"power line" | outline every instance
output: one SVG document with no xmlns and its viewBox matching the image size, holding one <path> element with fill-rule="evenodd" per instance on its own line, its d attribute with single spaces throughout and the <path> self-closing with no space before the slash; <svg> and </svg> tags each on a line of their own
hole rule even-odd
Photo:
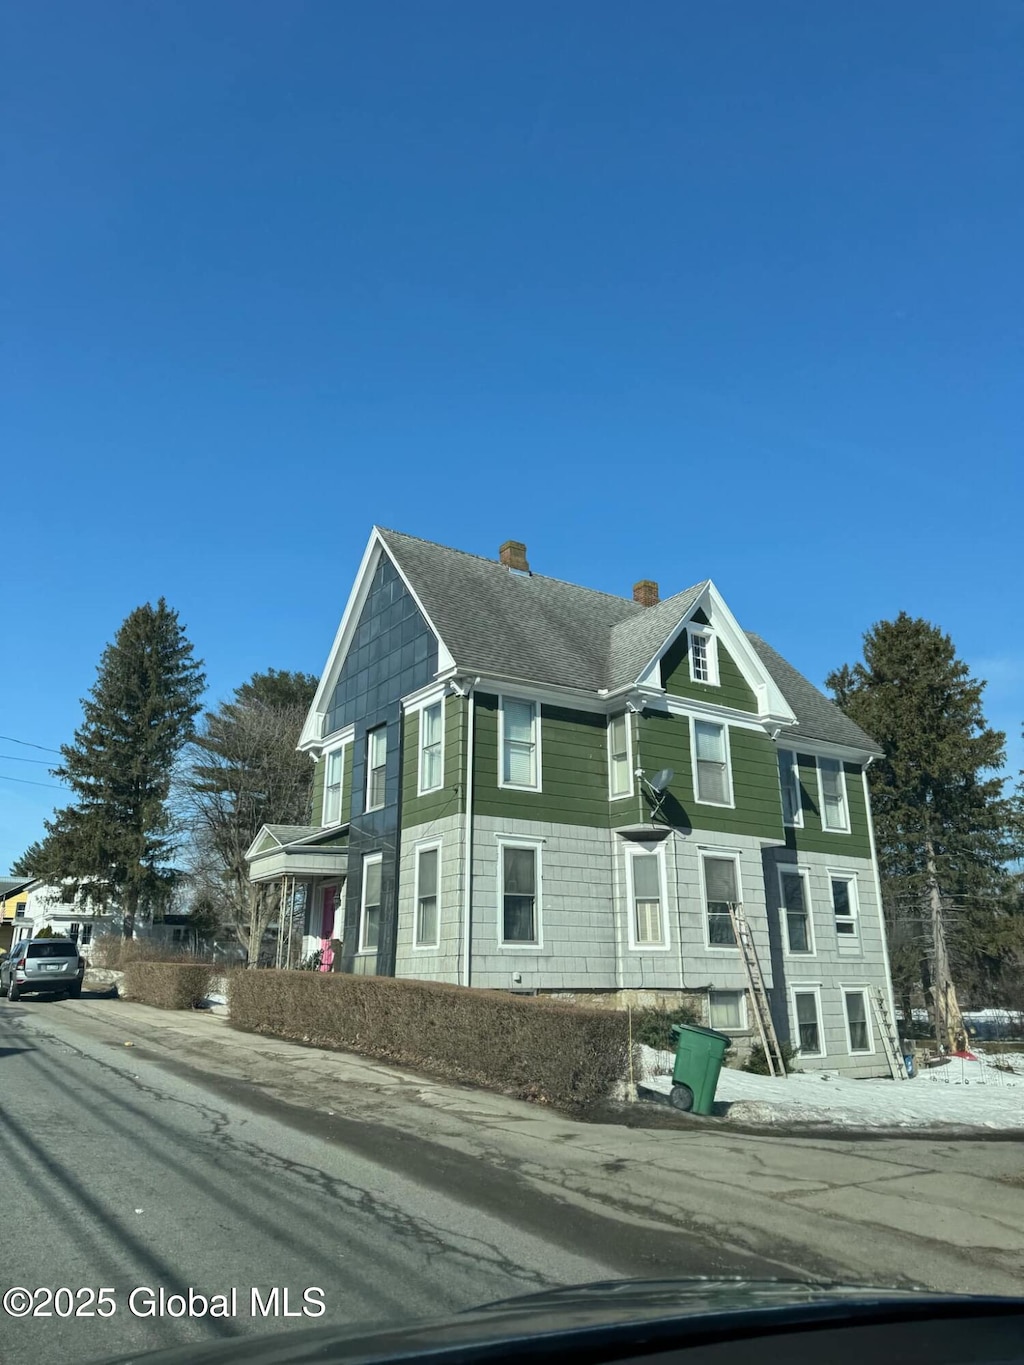
<svg viewBox="0 0 1024 1365">
<path fill-rule="evenodd" d="M 45 766 L 52 766 L 49 760 L 39 760 L 30 758 L 11 755 L 6 755 L 0 754 L 0 760 L 9 761 L 17 761 Z"/>
<path fill-rule="evenodd" d="M 15 743 L 21 746 L 28 747 L 51 753 L 60 754 L 60 750 L 7 736 L 0 735 L 0 741 Z"/>
<path fill-rule="evenodd" d="M 38 782 L 26 779 L 21 779 L 2 774 L 0 774 L 0 780 L 8 781 L 28 785 L 33 785 L 58 790 L 66 790 L 65 784 L 48 783 Z"/>
</svg>

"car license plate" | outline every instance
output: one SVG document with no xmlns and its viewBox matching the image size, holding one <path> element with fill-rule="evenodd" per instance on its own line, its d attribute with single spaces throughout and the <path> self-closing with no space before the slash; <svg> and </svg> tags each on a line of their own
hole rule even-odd
<svg viewBox="0 0 1024 1365">
<path fill-rule="evenodd" d="M 49 963 L 44 964 L 44 970 L 51 971 L 60 971 L 64 970 L 64 964 L 57 962 Z"/>
</svg>

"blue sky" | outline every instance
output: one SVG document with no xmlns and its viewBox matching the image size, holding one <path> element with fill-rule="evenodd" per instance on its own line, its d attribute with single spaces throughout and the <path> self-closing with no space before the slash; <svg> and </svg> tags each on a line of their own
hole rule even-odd
<svg viewBox="0 0 1024 1365">
<path fill-rule="evenodd" d="M 7 0 L 2 17 L 5 302 L 0 316 L 4 534 L 0 733 L 53 748 L 71 736 L 102 648 L 132 607 L 163 594 L 181 613 L 219 699 L 258 668 L 321 668 L 373 522 L 492 556 L 506 537 L 526 540 L 533 569 L 626 595 L 638 577 L 657 578 L 666 594 L 710 575 L 744 625 L 765 635 L 814 681 L 858 653 L 865 628 L 903 609 L 941 624 L 987 689 L 989 720 L 1010 732 L 1010 767 L 1020 768 L 1024 681 L 1021 558 L 1024 176 L 1024 7 L 1014 1 L 910 0 L 623 4 L 395 0 L 389 4 L 218 2 L 155 5 Z M 37 836 L 54 800 L 42 752 L 0 740 L 0 868 Z"/>
</svg>

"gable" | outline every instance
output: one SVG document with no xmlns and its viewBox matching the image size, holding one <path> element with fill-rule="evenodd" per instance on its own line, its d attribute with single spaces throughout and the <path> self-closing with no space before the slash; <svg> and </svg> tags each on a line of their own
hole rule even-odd
<svg viewBox="0 0 1024 1365">
<path fill-rule="evenodd" d="M 668 694 L 680 697 L 704 700 L 756 714 L 758 710 L 758 702 L 754 691 L 734 659 L 725 641 L 717 639 L 718 683 L 712 683 L 692 680 L 690 668 L 690 631 L 683 629 L 666 651 L 661 660 L 663 687 Z M 693 614 L 693 622 L 705 626 L 711 625 L 708 616 L 702 611 Z"/>
<path fill-rule="evenodd" d="M 640 684 L 663 688 L 668 694 L 687 699 L 695 699 L 748 712 L 764 721 L 790 727 L 797 719 L 781 689 L 741 628 L 713 583 L 708 579 L 682 618 L 662 643 L 639 679 Z M 710 629 L 715 637 L 719 663 L 719 684 L 697 683 L 690 678 L 688 629 L 693 623 Z"/>
<path fill-rule="evenodd" d="M 426 685 L 437 674 L 438 642 L 388 555 L 381 551 L 337 679 L 325 705 L 324 735 L 331 734 L 382 708 L 395 695 L 404 696 Z"/>
</svg>

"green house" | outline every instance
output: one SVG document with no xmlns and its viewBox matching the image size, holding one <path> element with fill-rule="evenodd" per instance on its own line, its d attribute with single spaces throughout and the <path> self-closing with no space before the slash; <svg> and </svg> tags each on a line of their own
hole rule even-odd
<svg viewBox="0 0 1024 1365">
<path fill-rule="evenodd" d="M 303 921 L 304 951 L 323 950 L 323 967 L 626 1004 L 693 1002 L 707 1022 L 743 1042 L 752 1032 L 743 962 L 733 937 L 730 902 L 742 905 L 756 945 L 778 1032 L 800 1049 L 800 1064 L 862 1076 L 888 1074 L 871 998 L 879 987 L 893 1009 L 865 771 L 879 748 L 765 641 L 743 631 L 710 579 L 663 599 L 649 580 L 621 598 L 533 573 L 519 542 L 506 542 L 494 561 L 377 527 L 373 530 L 300 740 L 316 765 L 311 825 L 264 829 L 248 854 L 254 881 L 281 880 Z"/>
</svg>

